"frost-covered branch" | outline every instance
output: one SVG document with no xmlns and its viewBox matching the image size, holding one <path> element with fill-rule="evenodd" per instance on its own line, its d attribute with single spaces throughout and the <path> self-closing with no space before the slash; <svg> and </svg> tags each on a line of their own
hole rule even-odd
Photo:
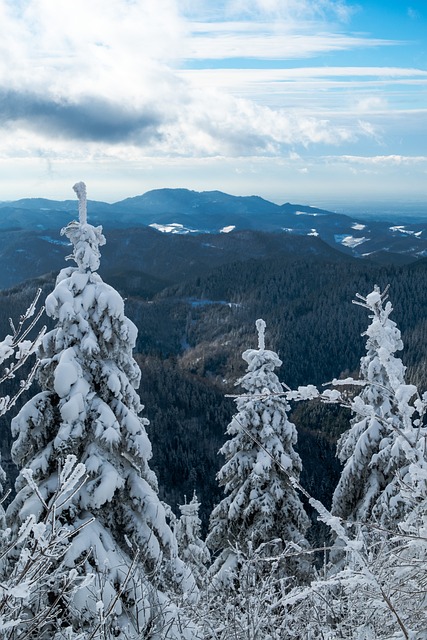
<svg viewBox="0 0 427 640">
<path fill-rule="evenodd" d="M 61 617 L 61 604 L 92 581 L 92 575 L 79 575 L 75 568 L 69 570 L 59 569 L 63 557 L 69 546 L 72 539 L 79 531 L 75 528 L 61 524 L 57 519 L 58 505 L 87 479 L 85 466 L 77 462 L 75 456 L 68 455 L 63 470 L 58 473 L 58 488 L 48 505 L 42 501 L 45 512 L 43 517 L 40 521 L 32 514 L 28 516 L 14 536 L 10 528 L 2 532 L 0 542 L 0 559 L 1 563 L 0 584 L 0 636 L 6 640 L 24 640 L 31 637 L 45 637 L 45 632 L 52 638 L 58 621 Z M 52 602 L 49 597 L 54 581 L 58 581 L 59 592 Z M 32 489 L 37 486 L 33 480 L 31 471 L 27 469 L 24 475 Z M 47 606 L 43 607 L 39 606 L 44 599 Z M 91 522 L 87 521 L 79 530 Z M 40 499 L 40 493 L 37 489 L 36 494 Z"/>
<path fill-rule="evenodd" d="M 15 378 L 18 371 L 37 350 L 46 331 L 46 326 L 42 327 L 35 338 L 27 339 L 28 336 L 40 319 L 44 311 L 44 305 L 37 310 L 37 306 L 41 292 L 39 288 L 32 302 L 24 314 L 20 316 L 19 322 L 16 325 L 10 317 L 9 322 L 12 333 L 6 336 L 0 343 L 0 365 L 3 365 L 6 361 L 11 361 L 0 374 L 0 386 L 7 380 Z M 36 361 L 27 376 L 20 381 L 18 390 L 11 396 L 8 395 L 0 397 L 0 416 L 3 415 L 13 407 L 17 400 L 24 391 L 28 390 L 34 379 L 39 363 Z"/>
</svg>

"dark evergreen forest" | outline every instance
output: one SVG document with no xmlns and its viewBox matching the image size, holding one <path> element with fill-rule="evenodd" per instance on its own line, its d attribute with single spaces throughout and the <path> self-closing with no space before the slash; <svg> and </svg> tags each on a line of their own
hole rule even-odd
<svg viewBox="0 0 427 640">
<path fill-rule="evenodd" d="M 334 256 L 286 256 L 231 262 L 202 273 L 194 272 L 179 283 L 165 288 L 144 286 L 144 272 L 122 272 L 108 281 L 126 298 L 126 314 L 137 325 L 139 332 L 136 356 L 142 371 L 140 394 L 150 425 L 148 431 L 153 447 L 152 465 L 159 479 L 160 496 L 174 508 L 196 490 L 202 502 L 201 514 L 205 525 L 212 507 L 223 496 L 214 476 L 222 463 L 217 453 L 234 410 L 233 400 L 224 396 L 238 392 L 234 382 L 244 373 L 243 350 L 256 346 L 255 320 L 261 316 L 267 322 L 266 347 L 276 351 L 284 363 L 278 377 L 292 388 L 310 383 L 319 385 L 334 378 L 357 372 L 360 357 L 364 354 L 364 340 L 361 335 L 368 324 L 366 310 L 351 304 L 357 291 L 366 296 L 376 283 L 382 288 L 389 284 L 394 311 L 392 316 L 401 330 L 405 348 L 401 356 L 408 369 L 408 381 L 416 383 L 421 391 L 427 389 L 427 261 L 423 260 L 404 266 L 382 265 L 354 259 L 338 253 Z M 296 406 L 291 417 L 297 426 L 299 435 L 298 449 L 305 464 L 301 482 L 313 494 L 328 504 L 339 473 L 339 465 L 335 457 L 335 443 L 340 433 L 348 427 L 348 410 L 311 402 Z M 8 317 L 18 318 L 40 285 L 46 294 L 52 290 L 56 272 L 0 293 L 0 328 L 4 336 L 8 331 Z M 1 447 L 4 467 L 11 473 L 9 422 L 15 410 L 1 424 Z M 19 381 L 9 381 L 10 390 Z"/>
</svg>

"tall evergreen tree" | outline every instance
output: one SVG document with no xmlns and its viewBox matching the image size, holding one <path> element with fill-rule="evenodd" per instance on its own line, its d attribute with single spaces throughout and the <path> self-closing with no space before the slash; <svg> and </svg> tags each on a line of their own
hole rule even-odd
<svg viewBox="0 0 427 640">
<path fill-rule="evenodd" d="M 191 573 L 178 557 L 176 539 L 167 522 L 165 509 L 158 496 L 156 478 L 148 463 L 151 456 L 151 446 L 146 431 L 147 419 L 139 417 L 142 408 L 137 391 L 141 373 L 131 354 L 137 335 L 136 327 L 124 314 L 124 303 L 118 292 L 103 282 L 97 271 L 100 258 L 99 247 L 106 243 L 100 227 L 94 227 L 86 221 L 86 188 L 82 182 L 73 187 L 79 199 L 79 222 L 73 221 L 62 231 L 73 244 L 72 258 L 77 266 L 63 269 L 58 276 L 55 288 L 46 301 L 46 312 L 57 324 L 44 338 L 38 353 L 41 360 L 39 379 L 42 390 L 26 404 L 12 423 L 14 437 L 13 459 L 20 468 L 28 467 L 46 505 L 57 490 L 58 462 L 71 453 L 87 467 L 88 480 L 58 512 L 62 522 L 75 531 L 73 542 L 63 558 L 64 567 L 96 575 L 95 582 L 65 603 L 60 625 L 71 624 L 76 631 L 98 628 L 105 635 L 105 614 L 109 614 L 109 627 L 112 637 L 140 638 L 147 628 L 161 630 L 168 615 L 163 592 L 169 589 L 181 589 L 194 596 L 196 587 Z M 39 519 L 43 514 L 43 505 L 31 492 L 21 471 L 16 483 L 17 494 L 8 510 L 8 518 L 18 526 L 31 512 Z M 50 599 L 61 589 L 60 585 L 53 584 Z M 174 627 L 169 618 L 170 637 L 174 637 Z M 139 554 L 139 562 L 135 562 L 134 554 Z"/>
<path fill-rule="evenodd" d="M 390 512 L 390 498 L 397 492 L 396 473 L 402 471 L 408 463 L 399 434 L 404 434 L 411 442 L 416 434 L 411 421 L 415 409 L 410 400 L 416 393 L 416 386 L 405 384 L 405 366 L 394 353 L 403 349 L 400 331 L 389 317 L 393 309 L 387 298 L 387 289 L 382 294 L 377 285 L 367 297 L 359 296 L 356 303 L 368 309 L 372 321 L 365 333 L 367 337 L 366 347 L 367 353 L 360 361 L 360 381 L 363 386 L 361 393 L 354 398 L 351 405 L 354 416 L 349 430 L 342 435 L 338 443 L 337 455 L 345 465 L 333 496 L 332 513 L 350 521 L 368 522 L 372 518 L 384 524 L 395 521 L 399 514 Z"/>
<path fill-rule="evenodd" d="M 239 552 L 247 556 L 264 545 L 266 555 L 279 554 L 291 544 L 296 549 L 306 549 L 308 544 L 304 536 L 310 522 L 296 491 L 283 472 L 274 461 L 278 461 L 292 477 L 298 479 L 301 469 L 301 459 L 293 448 L 297 440 L 296 426 L 289 421 L 287 413 L 289 407 L 283 396 L 283 388 L 274 370 L 282 364 L 276 353 L 265 349 L 264 339 L 265 325 L 264 320 L 256 320 L 259 342 L 257 350 L 251 349 L 244 352 L 242 357 L 248 363 L 247 372 L 237 383 L 243 387 L 244 393 L 236 399 L 237 411 L 226 431 L 231 437 L 219 451 L 225 456 L 225 463 L 217 476 L 227 495 L 212 512 L 207 543 L 211 550 L 219 554 L 211 569 L 215 581 L 226 584 L 238 580 L 239 564 Z M 306 570 L 306 561 L 288 562 L 294 572 Z"/>
</svg>

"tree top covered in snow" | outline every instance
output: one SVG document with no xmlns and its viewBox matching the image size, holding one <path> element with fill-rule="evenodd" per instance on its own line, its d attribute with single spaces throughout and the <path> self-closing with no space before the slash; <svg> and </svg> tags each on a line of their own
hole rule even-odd
<svg viewBox="0 0 427 640">
<path fill-rule="evenodd" d="M 94 273 L 99 268 L 100 260 L 100 254 L 99 247 L 104 245 L 106 241 L 103 235 L 101 226 L 95 227 L 87 223 L 87 205 L 86 186 L 84 182 L 80 182 L 75 184 L 73 188 L 79 200 L 79 222 L 75 221 L 70 222 L 67 226 L 61 230 L 61 235 L 66 235 L 73 245 L 73 253 L 66 259 L 71 259 L 75 261 L 79 271 L 85 273 L 89 271 Z"/>
<path fill-rule="evenodd" d="M 249 349 L 243 352 L 242 357 L 248 364 L 247 373 L 236 383 L 248 390 L 253 387 L 254 383 L 252 374 L 256 374 L 257 382 L 255 386 L 257 389 L 256 393 L 259 393 L 261 389 L 260 387 L 264 375 L 268 372 L 272 372 L 277 368 L 281 366 L 282 362 L 275 352 L 265 349 L 265 332 L 266 324 L 263 319 L 259 319 L 255 322 L 258 333 L 258 349 Z M 283 388 L 277 380 L 275 391 L 277 393 L 283 393 Z"/>
<path fill-rule="evenodd" d="M 78 198 L 79 202 L 79 221 L 82 225 L 87 223 L 87 195 L 86 184 L 82 181 L 77 183 L 73 186 L 73 190 L 74 190 Z"/>
<path fill-rule="evenodd" d="M 258 346 L 259 350 L 264 350 L 265 348 L 265 332 L 266 324 L 264 320 L 259 318 L 256 322 L 256 327 L 258 331 Z"/>
</svg>

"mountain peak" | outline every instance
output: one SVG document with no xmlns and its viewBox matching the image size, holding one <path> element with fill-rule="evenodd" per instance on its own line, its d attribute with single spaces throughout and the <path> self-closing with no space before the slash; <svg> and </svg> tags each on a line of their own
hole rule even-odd
<svg viewBox="0 0 427 640">
<path fill-rule="evenodd" d="M 364 220 L 301 204 L 286 203 L 279 205 L 255 195 L 247 196 L 234 196 L 218 190 L 208 191 L 197 191 L 184 188 L 160 188 L 111 204 L 95 201 L 88 202 L 88 220 L 93 224 L 101 224 L 105 230 L 150 226 L 162 232 L 172 234 L 192 234 L 203 233 L 218 234 L 225 231 L 258 230 L 272 232 L 286 232 L 294 236 L 318 236 L 330 246 L 350 255 L 360 257 L 375 256 L 380 250 L 391 256 L 398 253 L 411 260 L 427 255 L 427 234 L 422 223 L 402 224 L 402 220 L 396 220 L 392 223 L 382 220 Z M 77 217 L 77 204 L 75 200 L 55 201 L 42 198 L 25 198 L 14 202 L 0 203 L 0 229 L 19 229 L 50 230 L 52 235 L 67 223 L 71 216 Z"/>
</svg>

